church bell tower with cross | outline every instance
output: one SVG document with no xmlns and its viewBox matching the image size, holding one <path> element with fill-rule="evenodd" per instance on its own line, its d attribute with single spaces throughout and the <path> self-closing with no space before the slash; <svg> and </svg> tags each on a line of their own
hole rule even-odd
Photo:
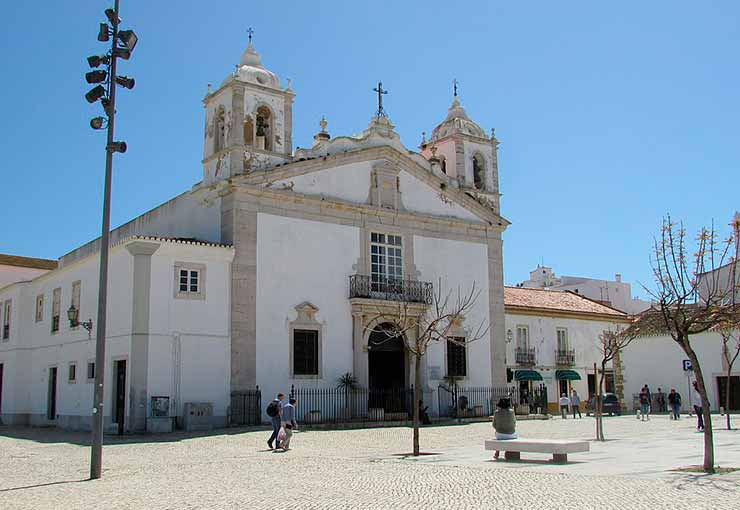
<svg viewBox="0 0 740 510">
<path fill-rule="evenodd" d="M 209 84 L 207 93 L 203 101 L 205 110 L 203 176 L 203 183 L 207 184 L 241 174 L 272 167 L 290 159 L 292 152 L 292 107 L 294 95 L 290 87 L 290 79 L 283 88 L 277 75 L 264 67 L 252 41 L 254 31 L 250 28 L 248 32 L 248 44 L 233 72 L 215 89 Z"/>
</svg>

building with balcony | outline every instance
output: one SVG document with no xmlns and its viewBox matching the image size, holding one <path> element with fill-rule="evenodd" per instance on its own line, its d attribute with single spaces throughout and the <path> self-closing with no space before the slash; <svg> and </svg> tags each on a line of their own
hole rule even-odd
<svg viewBox="0 0 740 510">
<path fill-rule="evenodd" d="M 592 300 L 574 292 L 514 287 L 505 287 L 504 294 L 507 345 L 506 350 L 508 380 L 519 386 L 519 395 L 531 393 L 543 384 L 547 390 L 549 410 L 556 413 L 558 397 L 563 393 L 570 395 L 573 388 L 577 391 L 583 402 L 596 392 L 596 379 L 593 368 L 594 364 L 600 365 L 599 336 L 604 330 L 614 330 L 627 324 L 629 318 L 625 313 Z M 610 366 L 605 376 L 605 391 L 617 393 L 622 398 L 621 366 Z"/>
<path fill-rule="evenodd" d="M 412 329 L 387 339 L 388 312 L 401 303 L 412 313 L 422 314 L 429 308 L 432 292 L 465 292 L 474 284 L 480 292 L 473 307 L 450 330 L 460 342 L 433 342 L 423 360 L 421 385 L 431 392 L 449 375 L 468 387 L 506 383 L 502 235 L 509 224 L 500 214 L 497 138 L 469 118 L 456 92 L 447 111 L 440 105 L 440 122 L 416 149 L 404 146 L 382 104 L 373 105 L 374 96 L 356 98 L 367 103 L 370 122 L 360 135 L 331 137 L 323 118 L 312 141 L 293 147 L 293 89 L 265 67 L 251 40 L 233 71 L 203 97 L 204 117 L 202 179 L 183 193 L 111 232 L 111 244 L 120 246 L 140 237 L 156 239 L 145 243 L 171 246 L 163 238 L 209 244 L 228 261 L 226 275 L 210 266 L 208 250 L 158 249 L 149 263 L 119 247 L 121 259 L 111 264 L 111 291 L 121 295 L 108 301 L 127 305 L 110 307 L 106 385 L 116 390 L 116 399 L 106 397 L 106 424 L 137 432 L 161 414 L 180 421 L 188 402 L 213 403 L 214 423 L 222 423 L 230 413 L 226 398 L 259 388 L 266 399 L 293 387 L 336 388 L 338 377 L 350 372 L 364 389 L 407 390 L 413 381 L 412 360 L 404 346 L 416 334 Z M 83 428 L 89 423 L 89 391 L 71 382 L 95 372 L 87 365 L 95 346 L 65 322 L 65 312 L 73 300 L 97 323 L 92 299 L 97 293 L 95 276 L 100 240 L 94 240 L 59 258 L 59 267 L 31 280 L 26 288 L 13 285 L 0 289 L 7 342 L 0 342 L 0 414 L 14 423 L 40 422 Z M 468 345 L 463 342 L 482 323 L 486 335 Z M 149 297 L 131 310 L 132 297 L 140 292 Z M 174 338 L 189 338 L 188 349 L 178 348 Z M 203 386 L 188 386 L 197 378 Z"/>
</svg>

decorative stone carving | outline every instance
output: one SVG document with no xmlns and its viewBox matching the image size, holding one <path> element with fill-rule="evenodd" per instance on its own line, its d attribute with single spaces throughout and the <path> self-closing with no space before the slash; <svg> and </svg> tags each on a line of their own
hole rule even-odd
<svg viewBox="0 0 740 510">
<path fill-rule="evenodd" d="M 387 161 L 383 161 L 374 165 L 371 173 L 370 194 L 370 204 L 380 207 L 397 210 L 403 210 L 403 205 L 401 199 L 400 184 L 399 179 L 400 169 Z"/>
</svg>

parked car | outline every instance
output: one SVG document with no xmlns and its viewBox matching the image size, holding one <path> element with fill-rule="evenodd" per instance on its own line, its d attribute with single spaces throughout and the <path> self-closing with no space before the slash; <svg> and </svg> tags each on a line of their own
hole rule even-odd
<svg viewBox="0 0 740 510">
<path fill-rule="evenodd" d="M 621 406 L 618 397 L 613 393 L 607 393 L 602 395 L 602 412 L 605 416 L 607 414 L 610 416 L 616 415 L 621 416 Z M 592 397 L 587 404 L 587 414 L 594 414 L 596 405 L 595 397 Z"/>
</svg>

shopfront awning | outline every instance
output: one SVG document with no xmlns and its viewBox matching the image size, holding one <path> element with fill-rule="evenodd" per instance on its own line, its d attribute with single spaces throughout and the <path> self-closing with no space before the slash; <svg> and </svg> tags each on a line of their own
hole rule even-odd
<svg viewBox="0 0 740 510">
<path fill-rule="evenodd" d="M 534 370 L 516 370 L 514 373 L 514 379 L 520 381 L 542 381 L 543 379 L 540 373 Z"/>
<path fill-rule="evenodd" d="M 573 370 L 556 370 L 556 379 L 561 380 L 581 380 L 581 376 L 577 372 Z"/>
</svg>

